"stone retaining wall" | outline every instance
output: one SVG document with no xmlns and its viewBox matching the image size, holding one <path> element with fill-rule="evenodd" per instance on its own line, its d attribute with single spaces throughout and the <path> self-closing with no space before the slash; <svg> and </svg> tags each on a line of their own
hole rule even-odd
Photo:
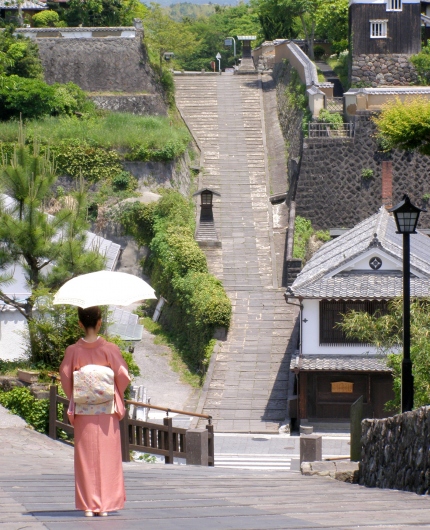
<svg viewBox="0 0 430 530">
<path fill-rule="evenodd" d="M 158 81 L 149 64 L 145 48 L 142 42 L 143 30 L 135 30 L 135 38 L 124 38 L 117 36 L 98 38 L 62 38 L 48 37 L 34 39 L 38 46 L 46 82 L 50 84 L 57 82 L 61 83 L 74 82 L 84 90 L 90 92 L 112 91 L 157 93 L 161 91 Z"/>
<path fill-rule="evenodd" d="M 302 128 L 303 111 L 297 109 L 289 105 L 288 98 L 285 92 L 291 80 L 291 72 L 292 68 L 289 63 L 279 63 L 274 66 L 273 74 L 276 84 L 276 88 L 278 115 L 280 126 L 285 140 L 286 152 L 286 159 L 288 167 L 288 190 L 289 198 L 293 198 L 295 193 L 295 186 L 298 176 L 299 164 L 302 148 L 303 136 L 301 132 Z"/>
<path fill-rule="evenodd" d="M 398 54 L 387 55 L 379 54 L 364 54 L 353 57 L 351 68 L 351 83 L 353 86 L 361 83 L 371 87 L 386 86 L 408 86 L 417 82 L 417 75 L 414 67 L 409 61 L 410 55 Z"/>
<path fill-rule="evenodd" d="M 131 95 L 93 95 L 89 98 L 95 103 L 98 108 L 119 112 L 131 113 L 138 115 L 167 115 L 167 106 L 162 97 L 161 94 L 135 94 Z"/>
<path fill-rule="evenodd" d="M 430 193 L 430 183 L 428 177 L 430 170 L 430 157 L 404 151 L 394 150 L 389 153 L 382 153 L 379 149 L 375 135 L 377 129 L 371 120 L 371 114 L 367 112 L 355 116 L 355 136 L 351 138 L 308 138 L 304 140 L 299 176 L 297 180 L 297 190 L 295 195 L 297 215 L 310 219 L 315 229 L 350 228 L 376 212 L 382 204 L 382 161 L 392 160 L 393 184 L 393 205 L 400 201 L 404 193 L 408 193 L 412 201 L 419 206 L 423 205 L 423 195 Z M 423 214 L 420 218 L 420 228 L 430 228 L 430 215 Z M 367 180 L 361 176 L 362 169 L 371 169 L 375 173 Z M 296 136 L 301 136 L 296 128 Z"/>
<path fill-rule="evenodd" d="M 419 494 L 430 494 L 430 405 L 416 410 L 384 419 L 366 420 L 362 421 L 362 461 L 360 467 L 360 484 L 365 486 L 395 489 L 415 492 Z"/>
</svg>

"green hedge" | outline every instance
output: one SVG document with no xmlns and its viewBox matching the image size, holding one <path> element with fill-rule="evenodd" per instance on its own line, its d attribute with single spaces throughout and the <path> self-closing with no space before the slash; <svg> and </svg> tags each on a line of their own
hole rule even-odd
<svg viewBox="0 0 430 530">
<path fill-rule="evenodd" d="M 145 263 L 145 269 L 151 277 L 152 286 L 156 289 L 157 294 L 166 298 L 168 302 L 162 312 L 161 323 L 174 332 L 177 347 L 191 371 L 203 374 L 209 360 L 213 344 L 212 338 L 216 327 L 224 326 L 228 328 L 231 316 L 231 304 L 220 281 L 208 272 L 206 257 L 194 239 L 195 224 L 193 203 L 175 191 L 167 191 L 156 205 L 134 205 L 121 212 L 119 216 L 125 231 L 142 242 L 149 244 L 150 256 Z"/>
<path fill-rule="evenodd" d="M 29 424 L 33 426 L 38 431 L 44 433 L 48 433 L 49 419 L 49 400 L 45 399 L 39 400 L 34 397 L 28 388 L 20 387 L 16 387 L 11 390 L 6 392 L 0 392 L 0 404 L 9 409 L 12 413 L 20 416 Z"/>
<path fill-rule="evenodd" d="M 33 79 L 12 75 L 0 78 L 0 120 L 8 120 L 12 118 L 33 119 L 48 116 L 55 116 L 72 115 L 76 112 L 87 112 L 95 110 L 94 104 L 88 100 L 85 94 L 78 86 L 71 83 L 50 85 L 39 79 Z"/>
</svg>

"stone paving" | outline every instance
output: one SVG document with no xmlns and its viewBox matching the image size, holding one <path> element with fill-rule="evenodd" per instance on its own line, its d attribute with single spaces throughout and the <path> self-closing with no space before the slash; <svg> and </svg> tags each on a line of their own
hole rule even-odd
<svg viewBox="0 0 430 530">
<path fill-rule="evenodd" d="M 207 251 L 210 270 L 221 279 L 233 305 L 233 318 L 227 340 L 219 351 L 203 412 L 213 415 L 215 430 L 219 432 L 278 432 L 279 426 L 286 418 L 290 357 L 295 347 L 295 330 L 296 312 L 284 303 L 283 290 L 278 284 L 276 256 L 273 242 L 272 211 L 268 198 L 270 194 L 261 80 L 256 74 L 235 76 L 179 76 L 175 78 L 177 104 L 202 147 L 204 159 L 202 185 L 220 192 L 222 197 L 215 199 L 214 212 L 215 223 L 223 249 Z"/>
<path fill-rule="evenodd" d="M 151 528 L 158 530 L 204 530 L 319 529 L 379 529 L 430 528 L 430 496 L 421 497 L 413 493 L 365 488 L 321 477 L 307 477 L 282 471 L 275 471 L 209 468 L 194 466 L 173 466 L 132 463 L 124 464 L 127 499 L 124 510 L 112 513 L 106 518 L 86 518 L 74 506 L 73 448 L 50 439 L 25 427 L 21 421 L 7 416 L 0 406 L 0 530 L 38 529 L 63 530 L 87 529 L 120 530 Z"/>
</svg>

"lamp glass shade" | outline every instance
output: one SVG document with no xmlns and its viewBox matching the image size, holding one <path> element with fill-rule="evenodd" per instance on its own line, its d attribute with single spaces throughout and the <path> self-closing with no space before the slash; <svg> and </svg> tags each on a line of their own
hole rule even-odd
<svg viewBox="0 0 430 530">
<path fill-rule="evenodd" d="M 396 214 L 395 212 L 395 217 L 398 230 L 401 233 L 414 233 L 416 228 L 417 222 L 418 222 L 419 212 L 399 212 Z"/>
<path fill-rule="evenodd" d="M 419 216 L 421 211 L 425 211 L 413 205 L 407 195 L 404 195 L 403 200 L 397 205 L 389 210 L 391 212 L 394 214 L 396 224 L 398 232 L 404 234 L 410 234 L 414 233 L 418 222 Z"/>
</svg>

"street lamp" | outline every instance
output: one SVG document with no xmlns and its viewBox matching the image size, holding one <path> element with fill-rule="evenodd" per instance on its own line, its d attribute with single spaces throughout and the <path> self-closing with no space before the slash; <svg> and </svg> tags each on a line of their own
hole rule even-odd
<svg viewBox="0 0 430 530">
<path fill-rule="evenodd" d="M 426 211 L 415 206 L 411 203 L 409 197 L 405 194 L 402 201 L 388 211 L 393 213 L 398 231 L 397 233 L 403 234 L 403 348 L 401 396 L 401 412 L 411 411 L 413 407 L 414 391 L 413 385 L 412 364 L 410 356 L 410 265 L 410 234 L 415 234 L 420 212 Z"/>
</svg>

